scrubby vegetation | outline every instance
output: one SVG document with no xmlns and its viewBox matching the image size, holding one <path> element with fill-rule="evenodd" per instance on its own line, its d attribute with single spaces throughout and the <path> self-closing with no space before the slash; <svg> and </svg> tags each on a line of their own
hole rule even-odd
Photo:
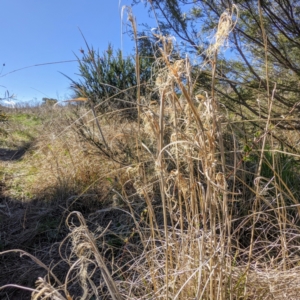
<svg viewBox="0 0 300 300">
<path fill-rule="evenodd" d="M 237 6 L 220 15 L 215 39 L 202 54 L 207 58 L 201 70 L 188 56 L 176 51 L 174 38 L 157 32 L 147 42 L 155 39 L 153 50 L 144 70 L 147 81 L 132 79 L 125 81 L 130 91 L 118 81 L 124 74 L 120 71 L 115 94 L 112 83 L 102 82 L 106 78 L 111 81 L 119 69 L 126 68 L 120 51 L 115 58 L 112 51 L 100 58 L 90 47 L 78 66 L 83 74 L 81 82 L 72 82 L 75 94 L 67 106 L 46 106 L 7 110 L 0 137 L 1 153 L 0 252 L 0 294 L 3 299 L 118 299 L 299 299 L 299 194 L 300 186 L 299 153 L 299 131 L 289 129 L 298 119 L 295 114 L 296 106 L 292 103 L 289 111 L 281 111 L 274 105 L 277 93 L 276 84 L 266 76 L 267 90 L 253 89 L 251 93 L 259 95 L 259 106 L 254 114 L 241 115 L 241 103 L 227 105 L 232 95 L 223 91 L 219 79 L 220 49 L 237 24 Z M 134 66 L 133 60 L 127 60 L 131 76 L 139 75 L 142 64 L 141 49 L 137 47 Z M 135 32 L 136 25 L 130 13 L 130 20 Z M 274 114 L 283 113 L 282 117 L 274 118 Z M 202 71 L 206 79 L 201 83 Z M 128 107 L 131 113 L 123 114 Z M 261 19 L 260 28 L 265 28 Z"/>
</svg>

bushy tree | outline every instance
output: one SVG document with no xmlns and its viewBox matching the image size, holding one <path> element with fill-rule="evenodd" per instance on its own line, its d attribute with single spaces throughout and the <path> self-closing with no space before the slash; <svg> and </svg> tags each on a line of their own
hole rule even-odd
<svg viewBox="0 0 300 300">
<path fill-rule="evenodd" d="M 57 99 L 44 97 L 43 99 L 42 97 L 42 105 L 45 106 L 54 106 L 58 101 Z"/>
<path fill-rule="evenodd" d="M 137 91 L 136 68 L 136 62 L 132 56 L 124 57 L 121 50 L 114 51 L 110 44 L 107 50 L 101 54 L 92 48 L 88 48 L 87 53 L 81 49 L 82 58 L 78 58 L 80 79 L 77 81 L 71 79 L 72 82 L 71 87 L 74 92 L 76 97 L 86 97 L 90 99 L 94 105 L 100 104 L 96 108 L 102 112 L 113 109 L 123 110 L 128 112 L 130 116 L 136 115 L 136 99 Z M 141 91 L 141 95 L 145 95 L 147 88 L 147 84 L 151 76 L 151 58 L 141 56 L 140 61 Z"/>
<path fill-rule="evenodd" d="M 138 89 L 137 85 L 136 70 L 137 64 L 140 71 L 140 95 L 144 97 L 153 97 L 152 86 L 155 81 L 155 72 L 152 72 L 152 66 L 155 60 L 155 48 L 157 48 L 153 39 L 148 38 L 142 33 L 137 43 L 138 47 L 139 61 L 136 65 L 136 57 L 132 56 L 124 57 L 121 50 L 114 51 L 110 44 L 107 50 L 101 54 L 87 45 L 87 52 L 81 49 L 82 58 L 78 58 L 80 80 L 74 80 L 67 76 L 71 81 L 71 87 L 77 100 L 84 100 L 79 98 L 89 99 L 85 102 L 88 107 L 91 107 L 94 114 L 104 113 L 110 111 L 117 110 L 123 117 L 132 118 L 136 118 L 138 114 L 137 105 L 137 93 Z M 108 145 L 103 140 L 99 141 L 98 138 L 85 122 L 85 120 L 78 115 L 75 122 L 76 130 L 80 137 L 84 139 L 97 148 L 100 152 L 106 156 L 114 159 Z M 98 128 L 101 131 L 100 125 Z"/>
<path fill-rule="evenodd" d="M 215 89 L 222 101 L 226 103 L 227 108 L 245 119 L 250 119 L 256 116 L 266 118 L 268 113 L 267 100 L 271 95 L 276 83 L 276 89 L 274 96 L 273 111 L 275 120 L 279 116 L 287 116 L 300 110 L 297 105 L 300 94 L 299 80 L 300 74 L 300 2 L 295 0 L 268 0 L 264 1 L 248 0 L 240 0 L 233 2 L 237 5 L 239 13 L 237 25 L 229 36 L 229 42 L 230 52 L 227 51 L 226 55 L 219 55 L 216 74 L 217 78 Z M 154 0 L 146 4 L 156 11 L 161 29 L 175 36 L 181 41 L 185 51 L 190 51 L 198 55 L 198 65 L 202 65 L 206 58 L 206 51 L 221 14 L 225 11 L 230 12 L 234 3 L 229 0 Z M 210 90 L 211 86 L 211 74 L 202 67 L 202 72 L 198 79 L 199 88 Z M 299 128 L 299 124 L 290 120 L 289 122 L 282 121 L 276 126 L 288 129 Z M 133 0 L 134 4 L 142 1 Z M 266 61 L 268 67 L 266 71 Z"/>
</svg>

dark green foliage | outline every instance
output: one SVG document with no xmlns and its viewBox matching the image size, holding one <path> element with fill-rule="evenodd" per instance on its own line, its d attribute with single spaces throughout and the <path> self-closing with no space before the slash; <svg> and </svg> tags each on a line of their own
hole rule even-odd
<svg viewBox="0 0 300 300">
<path fill-rule="evenodd" d="M 42 98 L 42 103 L 43 101 L 42 105 L 45 106 L 53 106 L 59 101 L 56 99 L 52 98 L 48 98 L 44 97 L 46 98 Z"/>
<path fill-rule="evenodd" d="M 86 97 L 90 99 L 94 105 L 101 104 L 97 106 L 97 111 L 104 112 L 111 110 L 122 110 L 128 116 L 132 117 L 136 116 L 136 99 L 137 91 L 136 68 L 136 63 L 132 56 L 124 57 L 121 50 L 114 51 L 110 44 L 107 50 L 101 55 L 92 48 L 88 48 L 88 52 L 81 51 L 83 55 L 81 59 L 78 57 L 80 81 L 71 80 L 72 82 L 71 87 L 74 92 L 76 97 Z M 149 50 L 150 44 L 141 39 L 141 48 L 145 56 L 141 55 L 140 62 L 141 90 L 141 95 L 145 95 L 148 82 L 151 76 L 151 65 L 153 60 L 153 56 Z"/>
<path fill-rule="evenodd" d="M 268 115 L 267 98 L 270 98 L 276 82 L 273 109 L 275 118 L 277 114 L 285 115 L 296 114 L 300 110 L 293 106 L 299 101 L 300 89 L 298 83 L 300 76 L 300 2 L 292 0 L 275 0 L 261 1 L 261 11 L 263 27 L 260 20 L 260 12 L 257 0 L 241 0 L 233 2 L 237 5 L 239 12 L 238 21 L 234 30 L 229 36 L 229 43 L 230 51 L 225 52 L 223 58 L 220 50 L 217 66 L 215 89 L 219 97 L 229 110 L 237 114 L 244 119 L 251 119 L 257 117 L 264 118 Z M 178 38 L 184 45 L 184 52 L 188 49 L 194 53 L 198 54 L 198 64 L 201 65 L 205 59 L 205 50 L 208 46 L 208 42 L 217 26 L 220 16 L 227 8 L 230 13 L 232 6 L 232 1 L 216 0 L 197 0 L 193 1 L 183 0 L 153 0 L 150 7 L 155 9 L 162 29 Z M 197 81 L 199 89 L 211 90 L 211 66 L 208 62 L 207 67 L 207 74 L 203 75 L 206 71 L 206 67 L 201 69 L 202 74 Z M 300 128 L 297 121 L 282 122 L 278 123 L 279 128 L 294 130 Z M 263 37 L 263 30 L 265 30 L 267 38 L 267 46 L 268 74 L 266 74 L 265 45 Z M 265 77 L 269 78 L 269 88 Z M 142 1 L 133 0 L 134 4 Z M 257 106 L 257 98 L 261 102 Z"/>
<path fill-rule="evenodd" d="M 274 177 L 274 181 L 282 192 L 286 193 L 288 197 L 290 192 L 296 196 L 299 192 L 300 183 L 299 178 L 299 162 L 294 158 L 289 155 L 282 153 L 275 153 L 271 151 L 266 151 L 264 154 L 264 160 L 262 165 L 261 176 L 271 181 Z M 272 184 L 276 184 L 272 182 Z"/>
<path fill-rule="evenodd" d="M 135 65 L 134 60 L 130 57 L 124 58 L 121 50 L 118 50 L 114 56 L 113 49 L 110 45 L 107 50 L 101 55 L 92 48 L 89 48 L 87 54 L 82 50 L 83 58 L 78 58 L 80 81 L 74 81 L 73 79 L 71 87 L 75 93 L 75 97 L 87 97 L 95 104 L 102 104 L 97 108 L 101 111 L 104 112 L 110 109 L 119 109 L 134 108 L 136 101 L 136 86 Z"/>
<path fill-rule="evenodd" d="M 137 117 L 137 95 L 136 58 L 130 56 L 124 57 L 121 50 L 117 50 L 114 55 L 113 48 L 109 45 L 107 50 L 101 55 L 87 45 L 88 53 L 81 49 L 82 59 L 78 58 L 80 78 L 77 82 L 68 77 L 72 82 L 71 87 L 74 92 L 74 98 L 87 98 L 90 100 L 85 102 L 89 107 L 92 106 L 95 114 L 116 111 L 123 117 L 134 119 Z M 155 60 L 154 42 L 143 34 L 138 40 L 138 45 L 139 61 L 138 65 L 140 72 L 140 96 L 147 97 L 155 98 L 152 91 L 152 82 L 155 81 L 152 70 L 152 65 Z M 119 148 L 126 154 L 122 161 L 115 160 L 115 155 L 103 141 L 99 141 L 93 130 L 88 126 L 82 118 L 78 118 L 76 125 L 76 131 L 79 136 L 99 150 L 101 154 L 123 164 L 126 164 L 133 159 L 135 159 L 134 155 L 127 149 L 126 145 L 120 144 Z"/>
</svg>

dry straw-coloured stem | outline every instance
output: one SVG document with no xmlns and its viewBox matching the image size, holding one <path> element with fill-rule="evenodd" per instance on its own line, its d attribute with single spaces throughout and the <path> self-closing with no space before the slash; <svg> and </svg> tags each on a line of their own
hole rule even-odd
<svg viewBox="0 0 300 300">
<path fill-rule="evenodd" d="M 266 123 L 265 132 L 269 131 L 271 112 L 272 110 L 273 98 L 274 97 L 270 98 L 269 88 L 268 67 L 268 61 L 267 38 L 264 26 L 261 5 L 260 0 L 258 0 L 258 7 L 260 20 L 260 24 L 263 36 L 264 45 L 265 51 L 265 63 L 267 91 L 268 107 L 268 119 Z M 256 197 L 253 206 L 253 211 L 255 212 L 260 209 L 260 194 L 259 190 L 260 184 L 260 177 L 264 156 L 264 151 L 261 151 L 260 158 L 258 165 L 256 177 L 257 178 L 256 191 Z M 255 216 L 253 216 L 253 221 L 251 235 L 251 239 L 249 255 L 249 268 L 252 255 L 254 243 L 254 234 L 256 226 L 257 221 Z M 262 149 L 265 149 L 267 139 L 267 135 L 265 134 L 262 141 Z M 275 95 L 276 87 L 276 83 L 273 92 L 273 96 Z"/>
<path fill-rule="evenodd" d="M 135 61 L 136 65 L 135 65 L 137 84 L 137 99 L 138 119 L 138 123 L 140 129 L 140 119 L 141 105 L 140 86 L 140 59 L 138 49 L 138 42 L 137 44 L 138 38 L 136 21 L 132 12 L 132 11 L 131 7 L 125 6 L 122 9 L 122 14 L 125 9 L 127 10 L 128 18 L 129 23 L 130 21 L 133 30 L 135 45 Z"/>
<path fill-rule="evenodd" d="M 38 279 L 36 282 L 36 288 L 38 291 L 33 292 L 32 295 L 31 299 L 34 300 L 46 299 L 57 300 L 70 300 L 74 299 L 70 296 L 67 296 L 66 298 L 61 295 L 58 290 L 51 285 L 42 278 L 38 278 Z"/>
<path fill-rule="evenodd" d="M 121 300 L 122 298 L 110 273 L 106 266 L 106 265 L 102 256 L 99 252 L 96 243 L 95 239 L 88 229 L 84 218 L 81 213 L 77 212 L 73 212 L 67 218 L 66 222 L 71 232 L 70 236 L 73 241 L 73 253 L 78 256 L 78 260 L 73 264 L 74 268 L 79 264 L 80 265 L 84 264 L 90 260 L 92 255 L 94 258 L 106 284 L 108 290 L 113 300 Z M 74 226 L 71 221 L 71 217 L 76 216 L 80 224 L 79 226 Z M 67 287 L 67 275 L 66 279 L 65 288 Z M 71 266 L 69 273 L 74 269 Z M 83 281 L 87 280 L 87 277 L 82 279 Z M 88 276 L 87 272 L 86 276 Z"/>
</svg>

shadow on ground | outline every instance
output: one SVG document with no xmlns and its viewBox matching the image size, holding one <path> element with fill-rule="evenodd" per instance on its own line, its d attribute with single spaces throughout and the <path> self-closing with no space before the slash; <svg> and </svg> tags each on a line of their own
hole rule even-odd
<svg viewBox="0 0 300 300">
<path fill-rule="evenodd" d="M 25 154 L 29 147 L 29 145 L 27 145 L 15 150 L 13 150 L 4 148 L 0 148 L 0 161 L 13 161 L 21 159 L 24 154 Z"/>
<path fill-rule="evenodd" d="M 0 194 L 0 287 L 9 284 L 16 284 L 27 287 L 34 288 L 37 277 L 44 277 L 48 272 L 27 256 L 22 254 L 22 251 L 15 251 L 12 249 L 21 249 L 33 255 L 37 258 L 43 261 L 47 265 L 51 265 L 51 262 L 56 262 L 60 261 L 59 253 L 58 249 L 60 241 L 66 236 L 67 232 L 64 225 L 65 214 L 63 210 L 58 207 L 54 207 L 50 205 L 43 205 L 43 203 L 35 201 L 29 202 L 23 202 L 5 197 L 6 196 Z M 31 292 L 12 287 L 8 287 L 0 291 L 0 299 L 10 299 L 27 300 L 31 299 Z M 64 276 L 66 271 L 58 269 L 58 273 L 62 272 Z"/>
</svg>

